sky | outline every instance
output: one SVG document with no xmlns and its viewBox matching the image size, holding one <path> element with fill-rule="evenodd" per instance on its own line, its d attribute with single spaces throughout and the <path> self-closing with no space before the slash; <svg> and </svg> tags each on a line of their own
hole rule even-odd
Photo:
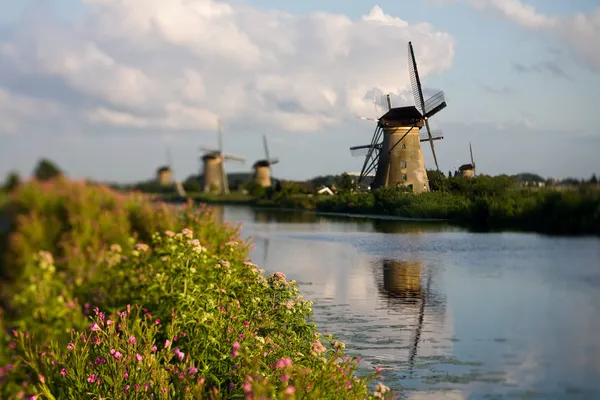
<svg viewBox="0 0 600 400">
<path fill-rule="evenodd" d="M 356 116 L 379 117 L 382 109 L 374 107 L 372 93 L 392 93 L 393 106 L 414 105 L 408 70 L 408 41 L 412 41 L 425 93 L 444 91 L 448 106 L 431 119 L 432 128 L 443 130 L 445 140 L 434 142 L 440 168 L 444 173 L 470 161 L 469 146 L 471 142 L 478 174 L 533 172 L 543 176 L 589 178 L 593 173 L 600 174 L 600 88 L 600 3 L 596 0 L 393 0 L 367 1 L 190 0 L 20 0 L 0 2 L 0 180 L 11 170 L 28 177 L 40 157 L 52 159 L 71 177 L 124 182 L 151 179 L 158 167 L 167 163 L 167 148 L 171 151 L 175 176 L 180 180 L 201 171 L 199 146 L 217 147 L 217 121 L 222 120 L 224 152 L 245 157 L 246 163 L 227 162 L 227 172 L 250 172 L 253 162 L 265 156 L 261 136 L 267 135 L 270 156 L 280 158 L 272 173 L 280 178 L 305 179 L 318 175 L 360 171 L 364 159 L 350 155 L 349 146 L 369 144 L 375 125 Z M 434 168 L 430 146 L 423 146 L 427 168 Z"/>
</svg>

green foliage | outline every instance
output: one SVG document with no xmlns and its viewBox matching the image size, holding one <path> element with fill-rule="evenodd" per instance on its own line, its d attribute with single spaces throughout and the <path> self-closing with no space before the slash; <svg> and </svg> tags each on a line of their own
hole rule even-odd
<svg viewBox="0 0 600 400">
<path fill-rule="evenodd" d="M 61 170 L 51 161 L 46 159 L 41 159 L 36 166 L 34 170 L 34 174 L 33 174 L 35 178 L 41 181 L 45 181 L 53 179 L 58 177 L 63 174 Z"/>
<path fill-rule="evenodd" d="M 389 396 L 388 389 L 380 384 L 374 391 L 367 386 L 377 373 L 362 380 L 356 376 L 358 360 L 344 356 L 343 344 L 330 337 L 323 338 L 309 321 L 312 304 L 302 299 L 295 284 L 279 272 L 267 277 L 257 266 L 247 261 L 248 244 L 240 240 L 237 228 L 216 223 L 210 210 L 187 207 L 177 210 L 149 202 L 146 197 L 138 195 L 121 196 L 107 188 L 59 180 L 48 183 L 33 182 L 21 187 L 12 194 L 5 209 L 13 220 L 9 240 L 12 246 L 4 265 L 12 271 L 10 284 L 3 287 L 0 327 L 5 335 L 0 337 L 0 398 L 13 398 L 20 394 L 52 399 L 193 398 L 327 398 L 363 399 Z M 10 335 L 8 327 L 16 329 Z"/>
<path fill-rule="evenodd" d="M 21 183 L 21 179 L 18 173 L 13 171 L 8 174 L 5 180 L 5 182 L 3 188 L 6 192 L 10 192 L 18 187 Z"/>
<path fill-rule="evenodd" d="M 192 193 L 197 192 L 201 192 L 203 188 L 198 177 L 196 176 L 189 176 L 182 184 L 182 185 L 187 194 L 188 192 Z"/>
<path fill-rule="evenodd" d="M 448 185 L 448 181 L 442 172 L 439 172 L 435 170 L 427 170 L 427 175 L 431 191 L 448 191 L 449 189 Z"/>
<path fill-rule="evenodd" d="M 355 186 L 354 180 L 351 176 L 344 172 L 339 180 L 339 184 L 337 186 L 339 191 L 351 191 Z"/>
<path fill-rule="evenodd" d="M 369 193 L 345 194 L 318 198 L 316 205 L 317 210 L 331 212 L 390 215 L 411 218 L 430 218 L 451 220 L 457 223 L 481 230 L 500 229 L 521 229 L 556 234 L 600 234 L 600 191 L 594 186 L 579 186 L 578 190 L 557 191 L 549 189 L 537 190 L 520 190 L 514 178 L 505 175 L 496 177 L 480 176 L 471 179 L 460 177 L 444 178 L 440 175 L 431 173 L 434 191 L 419 194 L 407 193 L 405 188 L 381 188 Z"/>
</svg>

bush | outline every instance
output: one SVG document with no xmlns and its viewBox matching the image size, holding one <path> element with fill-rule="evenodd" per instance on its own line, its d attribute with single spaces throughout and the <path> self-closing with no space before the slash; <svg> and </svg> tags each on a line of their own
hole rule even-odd
<svg viewBox="0 0 600 400">
<path fill-rule="evenodd" d="M 105 188 L 91 187 L 62 180 L 50 184 L 28 183 L 11 195 L 7 209 L 14 220 L 9 242 L 19 244 L 7 259 L 7 265 L 21 273 L 12 275 L 9 291 L 3 291 L 3 305 L 9 311 L 0 315 L 0 325 L 6 334 L 0 338 L 0 397 L 37 396 L 66 399 L 99 398 L 260 398 L 368 398 L 390 396 L 383 384 L 371 391 L 367 385 L 378 373 L 363 379 L 356 377 L 358 360 L 344 356 L 343 344 L 330 337 L 322 337 L 308 320 L 312 303 L 302 300 L 295 283 L 279 273 L 266 277 L 257 266 L 247 261 L 248 244 L 240 240 L 235 228 L 217 224 L 208 210 L 188 207 L 178 211 L 154 204 L 139 196 L 122 196 Z M 104 213 L 115 213 L 114 218 L 102 219 Z"/>
</svg>

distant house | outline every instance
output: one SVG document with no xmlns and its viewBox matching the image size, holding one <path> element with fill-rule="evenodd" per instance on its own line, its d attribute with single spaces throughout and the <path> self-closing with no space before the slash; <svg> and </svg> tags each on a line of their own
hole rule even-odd
<svg viewBox="0 0 600 400">
<path fill-rule="evenodd" d="M 156 180 L 159 184 L 164 186 L 172 184 L 172 172 L 171 168 L 167 166 L 163 166 L 163 167 L 158 168 L 156 174 Z"/>
<path fill-rule="evenodd" d="M 331 189 L 325 186 L 324 186 L 317 190 L 317 194 L 322 195 L 324 194 L 329 195 L 333 195 L 334 193 Z"/>
</svg>

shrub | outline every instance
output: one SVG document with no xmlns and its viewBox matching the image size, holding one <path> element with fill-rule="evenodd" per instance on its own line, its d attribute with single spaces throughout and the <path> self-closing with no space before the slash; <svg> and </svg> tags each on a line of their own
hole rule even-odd
<svg viewBox="0 0 600 400">
<path fill-rule="evenodd" d="M 266 396 L 273 398 L 339 398 L 356 399 L 390 396 L 381 384 L 374 391 L 367 386 L 377 374 L 361 379 L 356 376 L 358 360 L 344 356 L 343 345 L 330 337 L 323 338 L 309 321 L 311 303 L 303 300 L 294 281 L 288 281 L 280 272 L 267 277 L 257 266 L 247 261 L 248 245 L 239 239 L 237 229 L 216 224 L 209 211 L 185 208 L 180 211 L 152 205 L 140 196 L 122 197 L 112 192 L 62 181 L 53 183 L 52 190 L 44 192 L 35 181 L 25 186 L 10 199 L 11 215 L 21 220 L 13 224 L 11 236 L 17 235 L 21 244 L 10 263 L 22 272 L 12 278 L 11 292 L 2 292 L 9 312 L 0 315 L 3 330 L 11 328 L 13 332 L 0 338 L 0 377 L 3 381 L 0 397 L 39 396 L 50 398 L 244 398 L 251 399 Z M 91 227 L 93 218 L 100 219 L 102 206 L 115 210 L 115 221 L 122 225 L 116 235 L 101 224 Z M 23 221 L 35 221 L 35 229 Z M 90 252 L 80 246 L 96 247 Z"/>
</svg>

